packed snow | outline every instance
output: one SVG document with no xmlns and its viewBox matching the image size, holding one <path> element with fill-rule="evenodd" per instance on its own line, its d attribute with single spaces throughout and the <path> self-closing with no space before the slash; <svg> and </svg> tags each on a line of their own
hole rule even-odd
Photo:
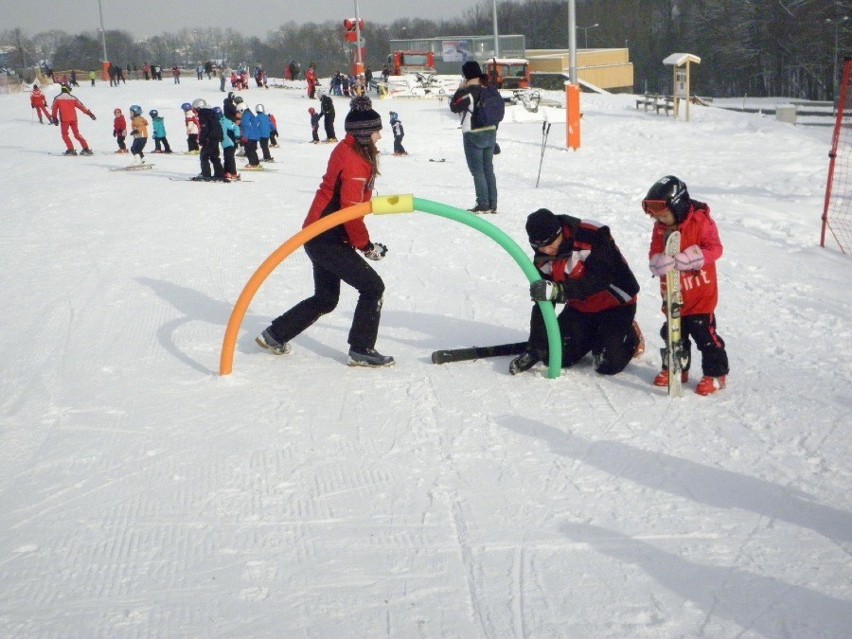
<svg viewBox="0 0 852 639">
<path fill-rule="evenodd" d="M 497 243 L 469 227 L 428 213 L 367 217 L 372 239 L 389 245 L 389 255 L 375 266 L 387 284 L 377 349 L 396 358 L 396 367 L 377 370 L 346 367 L 346 340 L 356 295 L 346 287 L 338 309 L 294 340 L 292 354 L 275 358 L 253 342 L 272 318 L 313 291 L 309 260 L 298 250 L 276 269 L 253 298 L 239 333 L 231 376 L 218 375 L 223 336 L 236 299 L 257 267 L 300 228 L 333 146 L 311 144 L 305 90 L 297 85 L 242 93 L 276 115 L 281 133 L 273 171 L 244 173 L 244 184 L 182 182 L 200 171 L 197 157 L 148 155 L 150 172 L 110 172 L 131 160 L 113 153 L 112 109 L 137 104 L 164 114 L 171 147 L 186 150 L 180 103 L 200 97 L 221 105 L 217 81 L 184 80 L 75 87 L 74 92 L 99 118 L 79 122 L 96 155 L 65 158 L 58 128 L 33 120 L 27 95 L 0 95 L 0 168 L 2 174 L 0 362 L 0 636 L 12 638 L 271 637 L 340 638 L 840 638 L 852 635 L 852 472 L 849 465 L 852 364 L 852 261 L 834 246 L 818 247 L 831 127 L 787 125 L 770 117 L 692 105 L 689 121 L 637 110 L 632 95 L 582 95 L 582 148 L 566 149 L 565 109 L 511 107 L 499 132 L 499 213 L 486 218 L 525 248 L 524 218 L 539 207 L 607 223 L 642 285 L 637 315 L 649 348 L 618 377 L 600 377 L 587 360 L 552 380 L 544 366 L 510 377 L 507 357 L 435 366 L 432 350 L 525 340 L 531 304 L 524 272 Z M 673 399 L 651 384 L 661 362 L 659 285 L 646 268 L 651 222 L 639 205 L 650 184 L 666 173 L 681 176 L 695 198 L 709 203 L 726 249 L 720 263 L 718 330 L 727 343 L 731 367 L 727 389 L 708 397 L 696 396 L 697 363 L 683 399 Z M 442 99 L 373 99 L 385 121 L 378 195 L 407 194 L 466 210 L 475 200 L 457 123 Z M 387 114 L 394 109 L 405 123 L 407 157 L 393 157 Z M 347 98 L 336 99 L 338 135 L 342 137 Z"/>
</svg>

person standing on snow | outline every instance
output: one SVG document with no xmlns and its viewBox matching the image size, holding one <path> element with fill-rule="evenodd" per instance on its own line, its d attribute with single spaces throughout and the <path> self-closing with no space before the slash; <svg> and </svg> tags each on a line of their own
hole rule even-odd
<svg viewBox="0 0 852 639">
<path fill-rule="evenodd" d="M 138 105 L 132 105 L 129 110 L 132 117 L 131 122 L 131 134 L 134 140 L 131 146 L 131 152 L 134 157 L 138 155 L 139 164 L 144 164 L 144 155 L 143 150 L 147 143 L 148 139 L 148 122 L 142 114 L 142 108 Z"/>
<path fill-rule="evenodd" d="M 345 282 L 356 289 L 359 294 L 348 338 L 349 345 L 348 362 L 351 366 L 381 367 L 395 364 L 393 357 L 380 354 L 375 348 L 381 313 L 384 284 L 381 278 L 357 252 L 362 252 L 364 258 L 375 261 L 384 258 L 388 247 L 371 241 L 363 218 L 359 217 L 322 233 L 305 244 L 305 251 L 313 265 L 314 295 L 297 304 L 278 318 L 255 339 L 258 345 L 279 356 L 291 351 L 290 341 L 326 314 L 334 310 L 339 302 L 341 283 Z M 374 180 L 379 175 L 377 142 L 381 137 L 381 117 L 373 108 L 368 97 L 353 99 L 345 122 L 346 138 L 336 145 L 329 158 L 327 169 L 303 225 L 307 227 L 323 217 L 355 204 L 369 201 L 372 197 Z"/>
<path fill-rule="evenodd" d="M 404 136 L 404 129 L 401 120 L 400 120 L 397 112 L 392 111 L 389 113 L 391 126 L 394 137 L 394 155 L 399 156 L 408 155 L 402 144 L 402 140 Z"/>
<path fill-rule="evenodd" d="M 640 338 L 634 322 L 639 284 L 612 237 L 609 228 L 592 221 L 556 214 L 546 209 L 540 209 L 527 216 L 526 230 L 530 244 L 534 250 L 533 262 L 542 278 L 529 285 L 532 302 L 549 302 L 566 305 L 557 317 L 562 339 L 562 367 L 571 367 L 591 351 L 596 372 L 605 375 L 615 375 L 625 368 L 640 346 Z M 511 362 L 509 372 L 514 375 L 528 370 L 540 361 L 548 359 L 548 339 L 541 309 L 537 303 L 532 308 L 529 340 L 525 351 Z"/>
<path fill-rule="evenodd" d="M 33 85 L 31 96 L 30 95 L 31 108 L 35 109 L 40 123 L 44 123 L 44 117 L 49 125 L 52 121 L 52 118 L 47 108 L 46 96 L 39 89 L 38 85 Z"/>
<path fill-rule="evenodd" d="M 223 136 L 223 132 L 217 116 L 213 109 L 209 107 L 204 99 L 198 97 L 191 105 L 198 115 L 199 125 L 200 164 L 201 174 L 191 179 L 197 181 L 224 181 L 224 171 L 220 157 L 220 145 Z"/>
<path fill-rule="evenodd" d="M 320 100 L 320 114 L 324 119 L 324 125 L 326 138 L 325 142 L 329 143 L 333 142 L 337 142 L 334 126 L 335 114 L 335 110 L 332 98 L 326 94 L 322 94 Z"/>
<path fill-rule="evenodd" d="M 219 119 L 219 123 L 222 129 L 223 168 L 225 181 L 231 182 L 240 180 L 240 176 L 237 170 L 236 165 L 235 154 L 237 149 L 236 144 L 240 137 L 240 128 L 236 123 L 225 117 L 222 109 L 218 106 L 213 108 L 214 112 Z"/>
<path fill-rule="evenodd" d="M 69 128 L 82 147 L 80 155 L 93 155 L 86 141 L 79 132 L 77 114 L 78 110 L 89 116 L 92 120 L 96 120 L 96 116 L 80 101 L 76 97 L 72 96 L 70 87 L 63 86 L 59 95 L 54 98 L 51 110 L 51 119 L 54 125 L 61 125 L 61 134 L 66 146 L 65 155 L 78 155 L 69 136 Z"/>
<path fill-rule="evenodd" d="M 680 379 L 687 383 L 690 364 L 690 336 L 702 355 L 702 377 L 695 391 L 700 395 L 708 395 L 725 388 L 729 365 L 724 341 L 716 331 L 715 309 L 718 301 L 718 281 L 715 263 L 722 255 L 723 249 L 715 222 L 710 216 L 708 204 L 691 199 L 685 183 L 675 176 L 665 176 L 652 185 L 642 203 L 643 210 L 654 219 L 649 255 L 649 267 L 653 275 L 660 277 L 661 294 L 665 300 L 666 274 L 673 270 L 679 271 L 683 301 L 681 312 L 682 353 L 686 356 Z M 671 231 L 680 231 L 680 252 L 673 256 L 665 255 L 665 243 Z M 668 352 L 664 347 L 662 369 L 653 382 L 658 386 L 668 386 L 669 372 L 667 368 Z M 666 340 L 668 328 L 666 320 L 659 333 Z"/>
<path fill-rule="evenodd" d="M 305 77 L 307 82 L 307 96 L 310 100 L 315 98 L 316 88 L 319 83 L 313 62 L 305 73 Z"/>
<path fill-rule="evenodd" d="M 119 147 L 116 153 L 123 154 L 127 154 L 128 150 L 125 143 L 127 132 L 127 121 L 120 108 L 116 108 L 114 111 L 114 127 L 113 134 Z"/>
<path fill-rule="evenodd" d="M 476 205 L 468 210 L 474 213 L 497 213 L 497 186 L 493 166 L 493 158 L 496 142 L 496 126 L 473 128 L 472 123 L 474 108 L 483 89 L 481 82 L 482 71 L 477 61 L 469 60 L 462 67 L 462 73 L 465 79 L 450 101 L 450 110 L 459 115 L 463 134 L 463 146 L 468 167 L 474 182 L 476 197 Z"/>
<path fill-rule="evenodd" d="M 152 120 L 153 136 L 155 144 L 155 149 L 152 153 L 162 153 L 171 154 L 172 152 L 168 142 L 164 120 L 164 118 L 160 116 L 157 110 L 154 109 L 148 112 Z"/>
<path fill-rule="evenodd" d="M 186 102 L 180 106 L 185 116 L 185 125 L 187 136 L 187 154 L 198 154 L 200 150 L 198 142 L 199 127 L 198 118 L 190 103 Z"/>
<path fill-rule="evenodd" d="M 239 125 L 241 133 L 241 142 L 245 151 L 245 156 L 248 164 L 244 166 L 244 170 L 257 170 L 262 169 L 257 153 L 257 148 L 260 137 L 257 119 L 255 115 L 245 102 L 240 102 L 237 106 L 240 117 Z"/>
<path fill-rule="evenodd" d="M 315 144 L 319 143 L 319 135 L 318 137 L 319 123 L 321 118 L 321 114 L 316 112 L 316 111 L 312 106 L 308 110 L 310 116 L 311 130 L 312 134 L 312 138 L 311 142 Z"/>
<path fill-rule="evenodd" d="M 270 118 L 265 112 L 265 108 L 263 104 L 256 104 L 255 125 L 257 128 L 259 143 L 262 153 L 262 161 L 271 163 L 275 161 L 271 155 L 269 149 L 269 140 L 272 129 Z"/>
</svg>

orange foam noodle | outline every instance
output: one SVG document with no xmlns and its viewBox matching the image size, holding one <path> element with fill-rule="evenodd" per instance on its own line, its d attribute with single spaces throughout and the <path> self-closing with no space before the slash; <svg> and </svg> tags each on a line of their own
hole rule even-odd
<svg viewBox="0 0 852 639">
<path fill-rule="evenodd" d="M 322 233 L 341 224 L 372 213 L 372 202 L 366 202 L 348 207 L 318 220 L 300 231 L 275 250 L 258 268 L 244 287 L 233 309 L 226 328 L 220 359 L 220 375 L 230 375 L 233 369 L 233 360 L 237 336 L 244 317 L 253 298 L 262 284 L 280 263 L 308 241 Z"/>
</svg>

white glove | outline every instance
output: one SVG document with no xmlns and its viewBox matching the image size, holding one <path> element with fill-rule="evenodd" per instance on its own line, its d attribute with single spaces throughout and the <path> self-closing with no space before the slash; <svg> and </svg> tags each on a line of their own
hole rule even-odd
<svg viewBox="0 0 852 639">
<path fill-rule="evenodd" d="M 386 245 L 379 243 L 370 243 L 364 252 L 364 256 L 368 259 L 375 261 L 381 260 L 386 254 L 388 250 Z"/>
<path fill-rule="evenodd" d="M 649 261 L 649 268 L 653 275 L 661 277 L 665 275 L 675 267 L 675 259 L 671 256 L 660 253 L 652 255 Z"/>
<path fill-rule="evenodd" d="M 704 258 L 703 253 L 698 245 L 691 245 L 682 251 L 674 256 L 675 264 L 675 268 L 680 271 L 687 271 L 700 270 L 704 264 Z"/>
</svg>

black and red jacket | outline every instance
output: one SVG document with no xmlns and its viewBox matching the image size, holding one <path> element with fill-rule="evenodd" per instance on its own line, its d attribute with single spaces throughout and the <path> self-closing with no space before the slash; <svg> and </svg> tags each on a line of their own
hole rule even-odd
<svg viewBox="0 0 852 639">
<path fill-rule="evenodd" d="M 634 304 L 640 287 L 635 277 L 612 237 L 608 227 L 589 220 L 582 220 L 566 215 L 557 215 L 562 225 L 563 242 L 556 257 L 536 252 L 534 262 L 543 278 L 561 284 L 562 292 L 556 301 L 584 313 L 593 313 Z"/>
</svg>

